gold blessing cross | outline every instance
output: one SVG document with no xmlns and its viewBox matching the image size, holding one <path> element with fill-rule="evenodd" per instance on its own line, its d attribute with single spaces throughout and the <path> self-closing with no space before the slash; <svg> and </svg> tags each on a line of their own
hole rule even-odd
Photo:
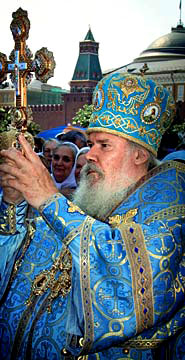
<svg viewBox="0 0 185 360">
<path fill-rule="evenodd" d="M 34 73 L 37 80 L 46 83 L 48 79 L 52 77 L 54 73 L 54 69 L 56 65 L 52 52 L 48 50 L 44 47 L 37 51 L 34 60 L 32 53 L 26 44 L 26 40 L 28 39 L 30 26 L 30 22 L 27 15 L 27 12 L 19 8 L 17 11 L 12 13 L 12 20 L 10 27 L 14 40 L 14 49 L 10 54 L 8 61 L 6 54 L 0 53 L 0 84 L 7 79 L 7 74 L 10 73 L 10 78 L 15 87 L 16 97 L 16 106 L 11 108 L 11 127 L 16 131 L 16 140 L 15 138 L 11 140 L 11 146 L 20 147 L 17 139 L 20 132 L 24 134 L 27 129 L 27 125 L 31 111 L 27 107 L 27 85 L 30 83 Z M 2 150 L 2 136 L 1 134 L 0 147 Z"/>
</svg>

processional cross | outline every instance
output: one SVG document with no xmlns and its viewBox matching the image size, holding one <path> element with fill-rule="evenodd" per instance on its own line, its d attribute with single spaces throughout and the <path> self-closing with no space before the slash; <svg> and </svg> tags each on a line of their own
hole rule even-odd
<svg viewBox="0 0 185 360">
<path fill-rule="evenodd" d="M 53 76 L 54 72 L 55 64 L 53 53 L 49 51 L 44 47 L 37 51 L 34 60 L 32 53 L 26 44 L 26 40 L 28 39 L 30 26 L 30 22 L 27 15 L 27 12 L 19 8 L 17 11 L 12 13 L 12 20 L 10 27 L 14 40 L 14 49 L 10 54 L 8 61 L 6 54 L 0 53 L 0 84 L 7 79 L 7 74 L 10 74 L 10 78 L 15 88 L 16 102 L 15 107 L 11 108 L 11 127 L 16 131 L 16 138 L 10 140 L 10 133 L 9 136 L 9 144 L 3 144 L 7 146 L 9 145 L 19 147 L 17 139 L 20 132 L 25 133 L 27 129 L 27 125 L 30 117 L 31 116 L 30 111 L 27 106 L 27 85 L 30 83 L 34 73 L 37 80 L 46 83 L 49 78 Z M 4 147 L 2 143 L 7 142 L 7 139 L 2 140 L 2 133 L 0 139 L 0 148 Z"/>
</svg>

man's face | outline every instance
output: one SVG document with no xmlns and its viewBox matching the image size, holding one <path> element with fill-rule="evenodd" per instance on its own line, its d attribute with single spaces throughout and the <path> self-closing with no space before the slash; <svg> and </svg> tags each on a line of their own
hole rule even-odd
<svg viewBox="0 0 185 360">
<path fill-rule="evenodd" d="M 55 151 L 52 158 L 52 163 L 53 173 L 55 178 L 57 182 L 62 182 L 68 177 L 71 172 L 74 162 L 74 155 L 72 151 L 69 147 L 66 146 L 62 146 L 55 150 Z"/>
<path fill-rule="evenodd" d="M 79 154 L 78 160 L 77 158 L 75 173 L 76 182 L 79 183 L 80 179 L 80 173 L 83 167 L 86 163 L 87 159 L 86 161 L 86 157 L 85 154 L 81 154 L 80 156 Z"/>
<path fill-rule="evenodd" d="M 88 144 L 90 147 L 90 151 L 86 155 L 87 160 L 90 167 L 87 170 L 86 174 L 89 181 L 91 182 L 92 186 L 97 184 L 103 177 L 105 186 L 112 190 L 117 190 L 119 188 L 123 189 L 127 187 L 132 183 L 133 175 L 133 156 L 129 142 L 125 139 L 121 137 L 110 134 L 94 132 L 95 133 L 90 134 Z M 100 174 L 99 175 L 98 170 L 100 170 Z"/>
<path fill-rule="evenodd" d="M 52 151 L 56 148 L 57 144 L 55 141 L 51 141 L 47 143 L 43 152 L 44 156 L 48 161 L 50 163 L 51 163 L 52 157 Z"/>
</svg>

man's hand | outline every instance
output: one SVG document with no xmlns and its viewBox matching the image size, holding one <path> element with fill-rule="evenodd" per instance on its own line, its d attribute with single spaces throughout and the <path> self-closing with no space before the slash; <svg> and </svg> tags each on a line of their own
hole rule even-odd
<svg viewBox="0 0 185 360">
<path fill-rule="evenodd" d="M 2 176 L 6 175 L 5 174 L 5 173 L 0 172 L 0 187 L 1 185 L 3 190 L 3 200 L 8 203 L 13 204 L 18 204 L 24 200 L 24 199 L 21 193 L 18 191 L 8 186 L 2 186 L 2 180 L 1 182 Z M 12 163 L 10 160 L 9 162 L 10 166 Z"/>
<path fill-rule="evenodd" d="M 4 201 L 11 204 L 16 204 L 14 205 L 18 204 L 24 200 L 24 199 L 21 193 L 18 191 L 10 187 L 7 187 L 7 186 L 3 188 L 3 197 Z"/>
<path fill-rule="evenodd" d="M 53 195 L 58 192 L 48 171 L 41 161 L 37 155 L 32 149 L 30 145 L 22 135 L 20 135 L 19 140 L 23 150 L 24 156 L 21 152 L 14 148 L 11 148 L 7 150 L 2 150 L 1 153 L 5 161 L 0 165 L 1 179 L 2 187 L 10 187 L 16 190 L 21 193 L 24 198 L 29 204 L 38 209 L 40 205 Z"/>
</svg>

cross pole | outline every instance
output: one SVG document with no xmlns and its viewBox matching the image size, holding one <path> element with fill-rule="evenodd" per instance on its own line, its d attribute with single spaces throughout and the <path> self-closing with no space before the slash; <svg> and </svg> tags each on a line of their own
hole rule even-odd
<svg viewBox="0 0 185 360">
<path fill-rule="evenodd" d="M 6 55 L 0 52 L 0 84 L 7 79 L 7 74 L 10 74 L 10 78 L 15 87 L 16 99 L 15 107 L 11 109 L 13 125 L 17 130 L 23 133 L 27 130 L 27 122 L 29 119 L 29 111 L 27 107 L 27 85 L 30 83 L 34 73 L 37 80 L 46 83 L 49 78 L 53 76 L 54 72 L 55 64 L 53 53 L 49 51 L 44 47 L 37 51 L 34 59 L 30 50 L 26 44 L 26 40 L 28 39 L 30 26 L 30 22 L 27 15 L 27 12 L 19 8 L 17 11 L 12 13 L 12 20 L 10 27 L 15 44 L 8 61 Z"/>
</svg>

